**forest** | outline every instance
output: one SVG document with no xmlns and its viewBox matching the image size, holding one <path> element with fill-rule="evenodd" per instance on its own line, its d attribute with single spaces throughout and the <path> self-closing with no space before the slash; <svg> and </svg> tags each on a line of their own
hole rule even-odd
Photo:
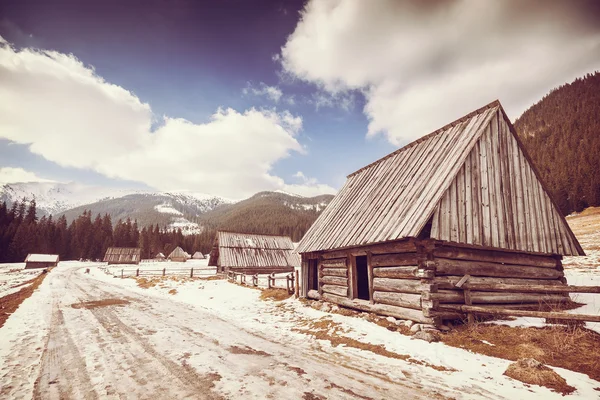
<svg viewBox="0 0 600 400">
<path fill-rule="evenodd" d="M 206 233 L 184 236 L 180 230 L 174 231 L 161 230 L 158 225 L 138 229 L 137 222 L 130 219 L 120 220 L 113 226 L 110 215 L 96 215 L 93 219 L 90 211 L 85 211 L 68 225 L 64 215 L 55 220 L 51 216 L 38 218 L 35 200 L 27 201 L 14 202 L 9 209 L 4 201 L 0 206 L 0 263 L 11 262 L 23 262 L 28 253 L 58 254 L 61 260 L 102 260 L 107 248 L 112 246 L 125 247 L 140 247 L 143 259 L 151 258 L 160 252 L 167 255 L 178 245 L 190 254 L 199 251 L 205 253 L 209 252 L 215 233 Z"/>
<path fill-rule="evenodd" d="M 564 214 L 580 211 L 587 207 L 600 205 L 600 73 L 596 72 L 555 89 L 526 111 L 515 121 L 514 125 L 517 131 L 548 189 Z"/>
</svg>

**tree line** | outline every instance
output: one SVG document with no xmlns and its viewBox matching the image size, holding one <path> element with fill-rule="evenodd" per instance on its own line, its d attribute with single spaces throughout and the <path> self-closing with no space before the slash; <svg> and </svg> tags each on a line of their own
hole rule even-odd
<svg viewBox="0 0 600 400">
<path fill-rule="evenodd" d="M 19 202 L 14 202 L 9 209 L 5 201 L 0 206 L 0 263 L 11 262 L 23 262 L 29 253 L 58 254 L 61 260 L 102 260 L 108 247 L 140 247 L 142 259 L 154 258 L 159 252 L 167 255 L 179 245 L 190 254 L 200 251 L 205 254 L 209 252 L 214 236 L 210 237 L 208 232 L 194 235 L 183 235 L 181 229 L 170 231 L 159 228 L 158 224 L 140 229 L 136 221 L 130 219 L 120 220 L 114 225 L 109 214 L 92 216 L 92 212 L 86 210 L 68 225 L 65 215 L 55 219 L 50 215 L 38 218 L 35 199 L 28 202 L 24 199 Z"/>
<path fill-rule="evenodd" d="M 595 72 L 553 90 L 516 120 L 514 125 L 543 180 L 563 213 L 568 214 L 592 206 L 600 206 L 600 72 Z"/>
</svg>

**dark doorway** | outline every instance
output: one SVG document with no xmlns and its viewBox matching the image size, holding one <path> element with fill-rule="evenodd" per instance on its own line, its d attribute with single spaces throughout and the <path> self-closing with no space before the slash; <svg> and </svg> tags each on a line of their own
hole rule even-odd
<svg viewBox="0 0 600 400">
<path fill-rule="evenodd" d="M 308 260 L 308 291 L 313 290 L 318 290 L 318 275 L 317 260 L 315 259 L 310 259 L 312 260 Z"/>
<path fill-rule="evenodd" d="M 356 294 L 356 298 L 364 300 L 370 300 L 369 291 L 369 284 L 368 271 L 367 256 L 357 256 L 355 259 L 356 269 L 356 273 L 355 275 L 357 292 Z"/>
</svg>

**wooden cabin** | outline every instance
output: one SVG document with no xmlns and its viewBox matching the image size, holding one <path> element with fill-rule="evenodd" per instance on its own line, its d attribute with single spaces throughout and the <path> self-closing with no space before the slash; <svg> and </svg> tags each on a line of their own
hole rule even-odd
<svg viewBox="0 0 600 400">
<path fill-rule="evenodd" d="M 106 252 L 103 261 L 108 263 L 109 265 L 116 264 L 139 264 L 141 257 L 141 248 L 109 247 Z"/>
<path fill-rule="evenodd" d="M 182 248 L 178 246 L 171 252 L 167 258 L 171 261 L 178 262 L 186 262 L 189 258 L 189 254 L 182 249 Z"/>
<path fill-rule="evenodd" d="M 442 320 L 465 317 L 458 310 L 465 304 L 510 308 L 538 308 L 541 303 L 569 301 L 564 294 L 475 291 L 463 291 L 459 282 L 552 285 L 566 284 L 561 261 L 562 256 L 585 255 L 583 250 L 545 187 L 500 103 L 496 101 L 405 146 L 349 175 L 346 183 L 304 236 L 297 249 L 302 258 L 302 296 L 321 299 L 347 307 L 426 323 L 439 324 Z"/>
<path fill-rule="evenodd" d="M 59 256 L 55 254 L 28 254 L 25 260 L 25 269 L 43 268 L 56 267 L 59 261 Z"/>
<path fill-rule="evenodd" d="M 165 261 L 166 259 L 166 258 L 162 252 L 159 252 L 155 257 L 154 259 L 157 261 Z"/>
<path fill-rule="evenodd" d="M 196 251 L 192 257 L 192 259 L 205 259 L 205 256 L 199 251 L 197 251 L 197 253 Z"/>
<path fill-rule="evenodd" d="M 290 238 L 286 236 L 255 234 L 248 234 L 218 231 L 210 254 L 208 266 L 217 266 L 217 271 L 221 272 L 234 271 L 249 274 L 264 274 L 292 272 L 300 265 L 300 256 L 294 252 L 294 246 Z"/>
</svg>

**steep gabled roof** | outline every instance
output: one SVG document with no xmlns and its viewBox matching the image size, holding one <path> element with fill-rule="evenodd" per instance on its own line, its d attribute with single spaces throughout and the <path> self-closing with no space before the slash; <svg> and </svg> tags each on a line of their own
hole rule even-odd
<svg viewBox="0 0 600 400">
<path fill-rule="evenodd" d="M 454 182 L 456 177 L 474 148 L 484 134 L 495 128 L 496 137 L 499 131 L 500 121 L 510 128 L 509 134 L 515 136 L 514 131 L 499 102 L 495 101 L 436 131 L 415 141 L 348 176 L 346 183 L 304 236 L 296 251 L 301 253 L 360 246 L 418 236 L 440 206 L 440 202 Z M 513 240 L 514 247 L 503 247 L 516 250 L 553 253 L 569 255 L 583 252 L 562 216 L 547 194 L 533 167 L 528 184 L 536 185 L 547 197 L 548 207 L 556 221 L 554 225 L 547 223 L 545 227 L 557 231 L 554 236 L 563 235 L 564 245 L 533 246 L 532 242 L 523 247 L 518 240 Z M 486 243 L 486 238 L 491 235 L 491 228 L 482 233 L 482 242 L 475 244 L 501 248 L 499 239 L 491 243 Z M 435 228 L 443 228 L 452 224 L 438 224 L 442 219 L 437 212 Z M 531 164 L 523 149 L 524 154 L 522 164 Z M 490 190 L 503 188 L 501 184 L 495 187 L 490 180 Z M 489 208 L 489 204 L 483 204 L 478 197 L 478 206 Z M 455 201 L 464 201 L 464 197 L 452 196 Z M 531 225 L 543 229 L 542 222 Z M 498 209 L 512 205 L 500 204 Z M 486 213 L 488 223 L 492 214 Z M 493 172 L 500 174 L 500 166 Z M 462 217 L 455 213 L 453 218 Z M 451 226 L 456 230 L 458 223 Z M 487 181 L 484 190 L 488 190 Z M 436 233 L 444 233 L 440 229 Z"/>
<path fill-rule="evenodd" d="M 139 262 L 141 257 L 141 248 L 111 247 L 109 247 L 106 252 L 103 261 L 105 262 L 118 263 L 135 262 Z"/>
<path fill-rule="evenodd" d="M 187 253 L 180 247 L 178 246 L 170 253 L 168 257 L 169 259 L 174 258 L 186 258 Z"/>
<path fill-rule="evenodd" d="M 298 254 L 293 252 L 294 247 L 290 238 L 286 236 L 252 234 L 248 234 L 220 231 L 217 235 L 216 239 L 210 254 L 209 266 L 216 266 L 218 261 L 219 265 L 223 267 L 245 268 L 252 267 L 295 267 L 300 265 L 300 259 Z"/>
</svg>

